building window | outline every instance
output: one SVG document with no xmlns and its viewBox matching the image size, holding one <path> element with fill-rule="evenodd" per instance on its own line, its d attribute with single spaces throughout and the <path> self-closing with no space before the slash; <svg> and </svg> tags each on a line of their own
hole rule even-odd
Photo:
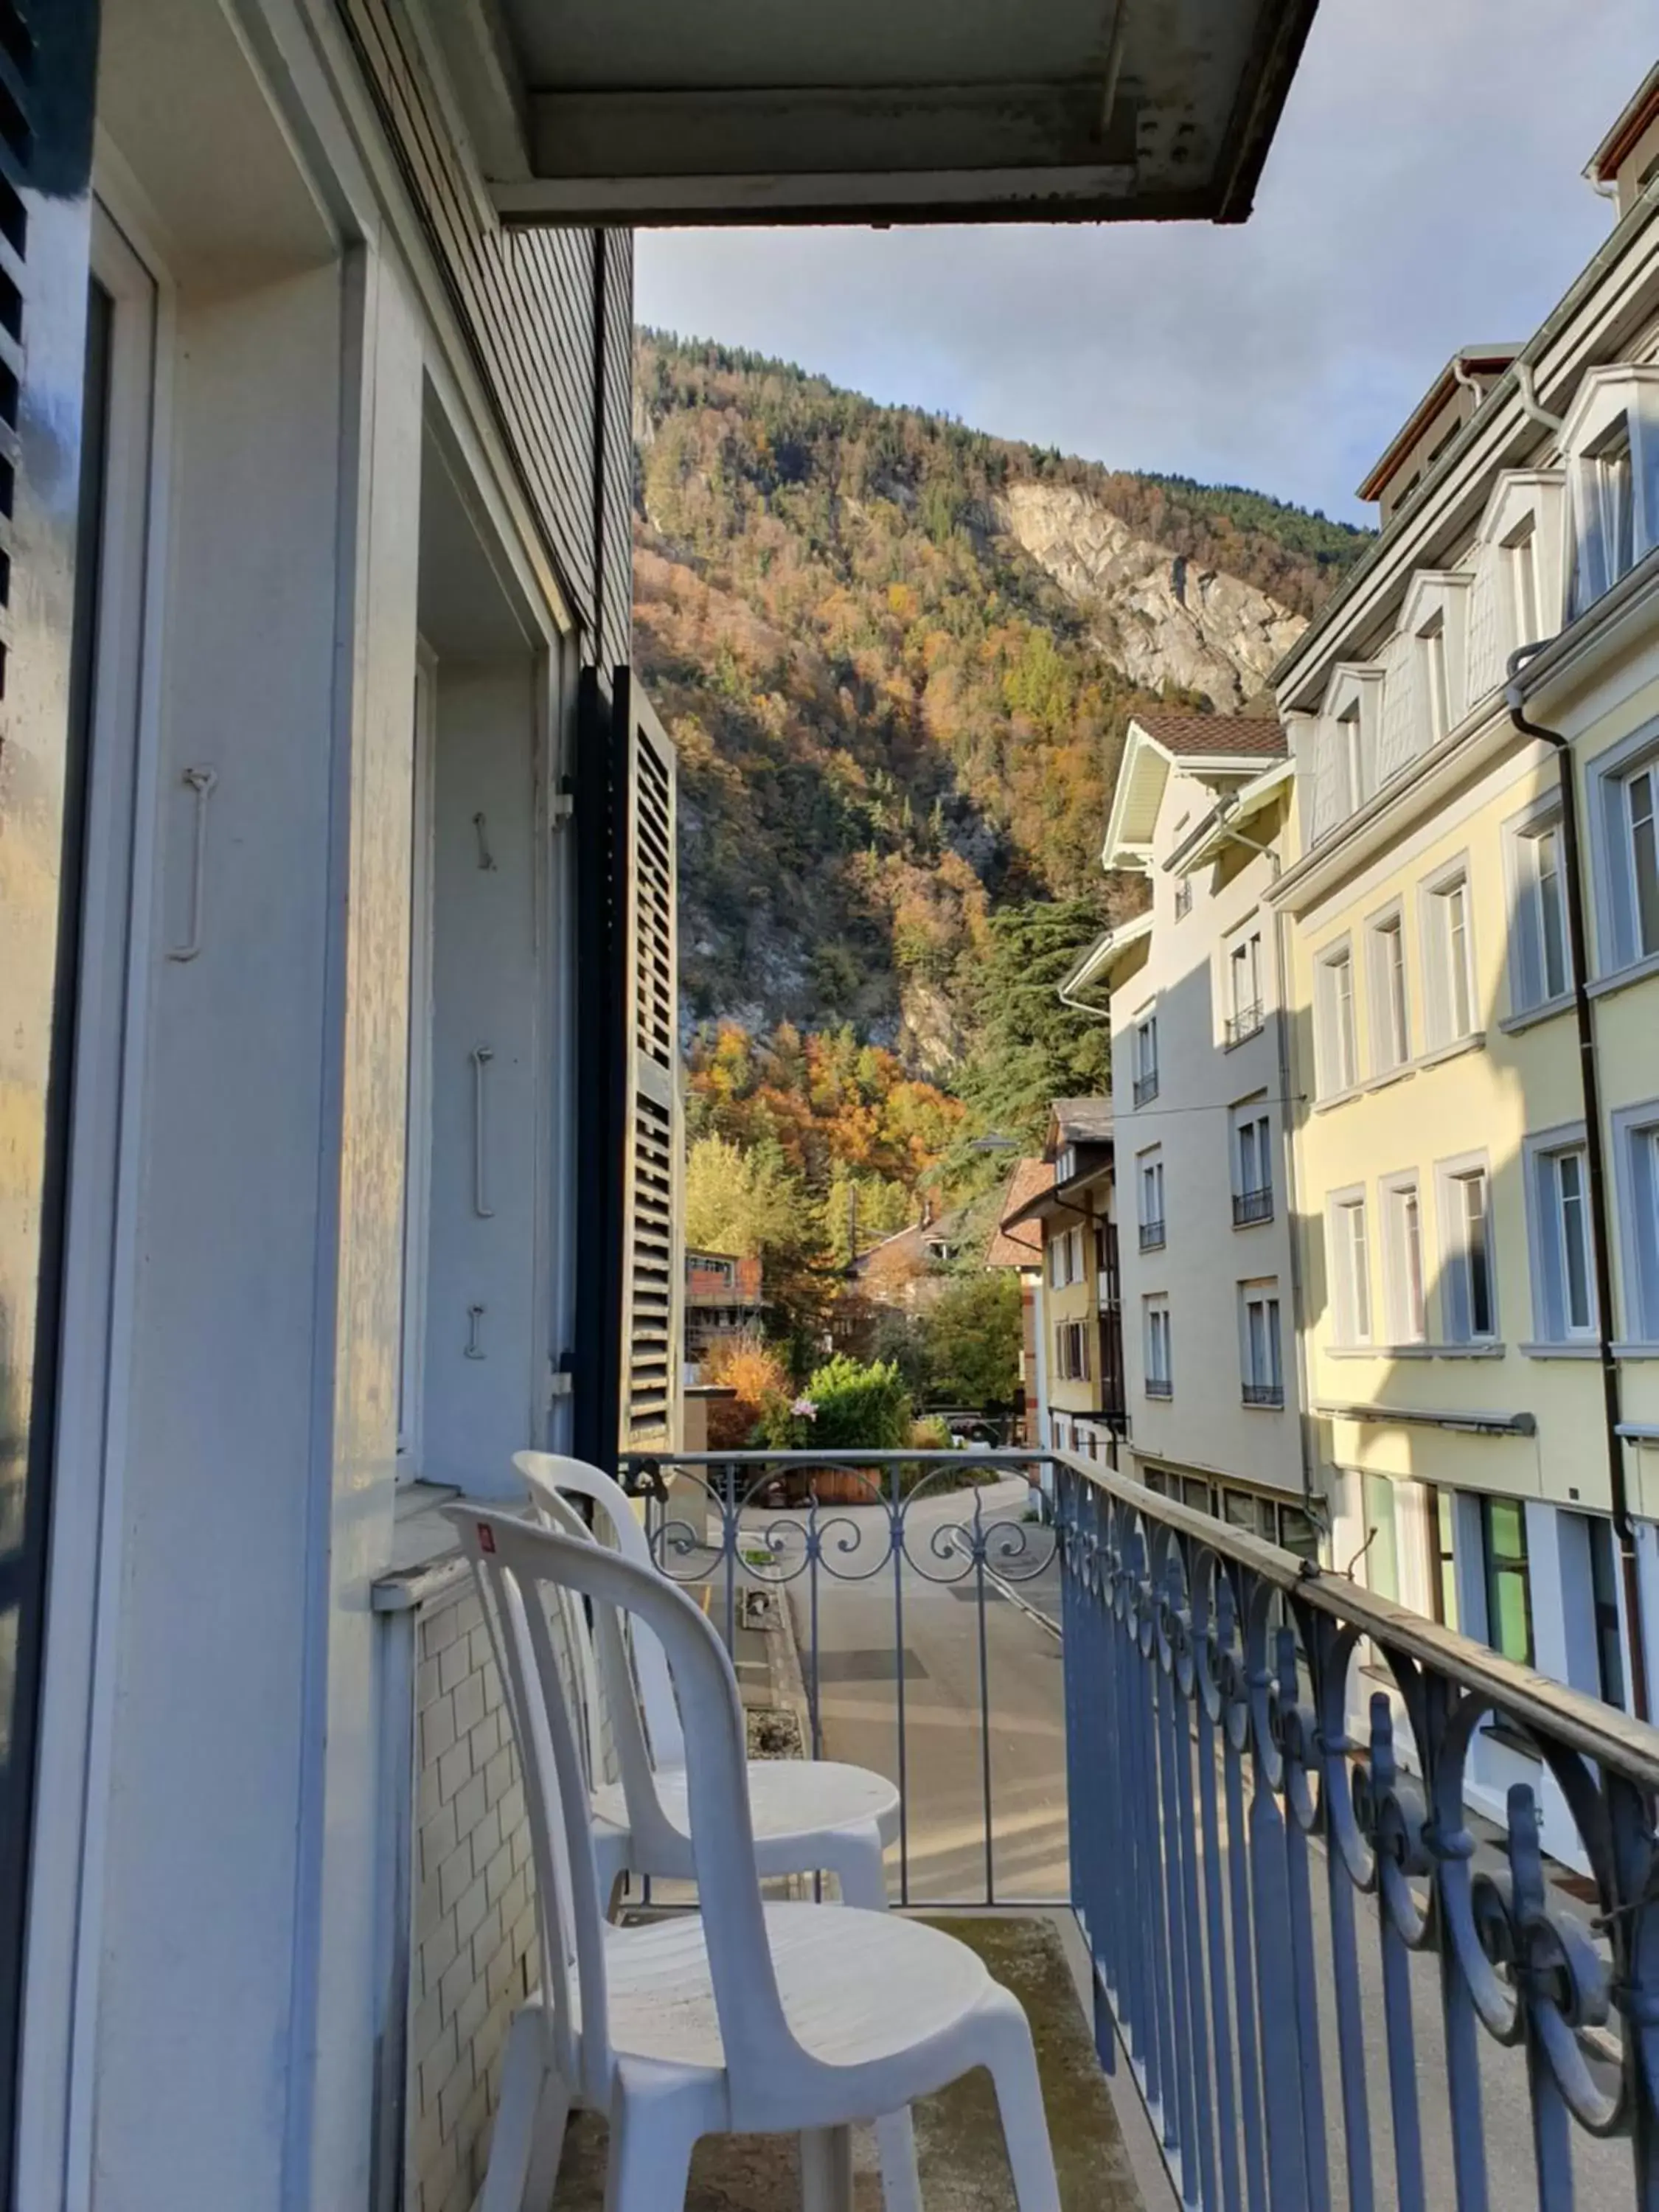
<svg viewBox="0 0 1659 2212">
<path fill-rule="evenodd" d="M 1503 549 L 1509 580 L 1516 646 L 1537 643 L 1546 634 L 1540 611 L 1534 521 L 1530 515 L 1521 530 Z"/>
<path fill-rule="evenodd" d="M 1443 617 L 1437 616 L 1417 635 L 1427 723 L 1427 739 L 1430 745 L 1437 743 L 1449 732 L 1452 721 L 1447 660 L 1447 647 Z"/>
<path fill-rule="evenodd" d="M 1633 1333 L 1643 1341 L 1659 1341 L 1659 1099 L 1620 1110 L 1613 1118 L 1615 1172 L 1619 1181 L 1618 1214 L 1626 1304 Z"/>
<path fill-rule="evenodd" d="M 1160 1154 L 1142 1155 L 1139 1162 L 1139 1249 L 1148 1251 L 1163 1248 L 1166 1240 L 1164 1200 L 1164 1166 Z"/>
<path fill-rule="evenodd" d="M 1273 1197 L 1270 1116 L 1258 1106 L 1252 1106 L 1236 1111 L 1234 1127 L 1234 1165 L 1233 1219 L 1235 1227 L 1251 1225 L 1273 1219 Z"/>
<path fill-rule="evenodd" d="M 1513 831 L 1510 851 L 1513 880 L 1515 923 L 1510 950 L 1510 995 L 1513 1010 L 1519 1012 L 1562 996 L 1569 987 L 1568 939 L 1559 810 L 1553 803 L 1544 811 L 1532 814 Z"/>
<path fill-rule="evenodd" d="M 1048 1281 L 1051 1290 L 1064 1287 L 1066 1255 L 1066 1240 L 1063 1233 L 1050 1234 L 1048 1244 Z"/>
<path fill-rule="evenodd" d="M 1135 1026 L 1134 1036 L 1133 1105 L 1139 1109 L 1157 1097 L 1158 1089 L 1158 1025 L 1156 1015 L 1146 1016 Z"/>
<path fill-rule="evenodd" d="M 1659 954 L 1659 758 L 1651 727 L 1638 735 L 1638 747 L 1623 748 L 1599 775 L 1601 806 L 1593 827 L 1601 848 L 1593 858 L 1592 876 L 1600 895 L 1602 945 L 1601 964 L 1605 972 Z"/>
<path fill-rule="evenodd" d="M 1193 902 L 1193 890 L 1190 878 L 1182 876 L 1176 884 L 1174 900 L 1175 918 L 1178 921 L 1186 917 L 1191 911 Z"/>
<path fill-rule="evenodd" d="M 1650 763 L 1626 779 L 1624 787 L 1626 836 L 1636 927 L 1633 957 L 1644 957 L 1659 950 L 1659 836 L 1656 830 L 1656 785 L 1659 779 L 1659 767 Z"/>
<path fill-rule="evenodd" d="M 1351 814 L 1366 803 L 1375 788 L 1361 701 L 1356 698 L 1337 720 L 1337 742 L 1346 800 L 1345 811 Z"/>
<path fill-rule="evenodd" d="M 1075 1322 L 1058 1324 L 1055 1330 L 1055 1364 L 1057 1379 L 1066 1382 L 1090 1379 L 1089 1331 L 1084 1322 Z"/>
<path fill-rule="evenodd" d="M 1492 1649 L 1516 1663 L 1529 1667 L 1534 1662 L 1525 1508 L 1520 1501 L 1483 1496 L 1480 1505 L 1484 1573 L 1487 1617 L 1486 1640 Z"/>
<path fill-rule="evenodd" d="M 1371 1341 L 1372 1326 L 1368 1232 L 1364 1193 L 1351 1193 L 1333 1197 L 1328 1208 L 1329 1237 L 1336 1340 L 1344 1346 L 1364 1346 Z"/>
<path fill-rule="evenodd" d="M 1279 1302 L 1276 1280 L 1245 1283 L 1240 1285 L 1243 1400 L 1246 1406 L 1277 1407 L 1284 1404 Z"/>
<path fill-rule="evenodd" d="M 1145 1385 L 1147 1396 L 1167 1398 L 1172 1395 L 1172 1353 L 1170 1315 L 1166 1299 L 1146 1299 L 1144 1310 L 1145 1346 Z"/>
<path fill-rule="evenodd" d="M 1384 1184 L 1382 1190 L 1385 1318 L 1389 1340 L 1395 1345 L 1425 1341 L 1426 1324 L 1419 1191 L 1415 1176 L 1399 1177 Z"/>
<path fill-rule="evenodd" d="M 1598 447 L 1577 460 L 1573 471 L 1574 526 L 1571 535 L 1571 617 L 1581 615 L 1632 567 L 1635 556 L 1634 483 L 1630 416 L 1620 413 Z"/>
<path fill-rule="evenodd" d="M 1468 872 L 1461 863 L 1425 886 L 1424 907 L 1424 955 L 1426 974 L 1426 999 L 1431 1047 L 1449 1045 L 1474 1033 L 1474 990 Z"/>
<path fill-rule="evenodd" d="M 1352 952 L 1346 939 L 1321 957 L 1316 974 L 1316 1055 L 1317 1089 L 1321 1097 L 1336 1097 L 1353 1089 L 1357 1078 L 1357 1054 Z"/>
<path fill-rule="evenodd" d="M 1364 1538 L 1365 1584 L 1370 1592 L 1397 1602 L 1401 1600 L 1400 1559 L 1395 1486 L 1388 1476 L 1367 1473 L 1361 1478 L 1365 1528 Z"/>
<path fill-rule="evenodd" d="M 1262 938 L 1259 929 L 1235 940 L 1229 948 L 1227 963 L 1227 1010 L 1224 1026 L 1224 1043 L 1230 1048 L 1259 1032 L 1263 1026 Z"/>
<path fill-rule="evenodd" d="M 1371 1047 L 1375 1074 L 1385 1074 L 1407 1065 L 1411 1059 L 1402 914 L 1397 906 L 1373 921 L 1369 928 Z"/>
<path fill-rule="evenodd" d="M 1455 1493 L 1444 1488 L 1426 1488 L 1431 1605 L 1435 1620 L 1455 1632 L 1459 1620 L 1455 1569 L 1455 1544 L 1456 1500 Z"/>
<path fill-rule="evenodd" d="M 1565 1141 L 1528 1140 L 1529 1208 L 1533 1234 L 1532 1265 L 1534 1330 L 1543 1342 L 1563 1342 L 1594 1337 L 1596 1328 L 1586 1151 L 1581 1136 L 1575 1133 Z"/>
<path fill-rule="evenodd" d="M 1446 1339 L 1453 1343 L 1477 1343 L 1496 1338 L 1495 1282 L 1490 1217 L 1489 1178 L 1485 1163 L 1450 1164 L 1441 1170 L 1439 1194 L 1444 1259 L 1443 1275 L 1443 1316 Z"/>
<path fill-rule="evenodd" d="M 1607 1704 L 1623 1710 L 1626 1704 L 1624 1644 L 1615 1570 L 1613 1530 L 1609 1521 L 1589 1517 L 1587 1522 L 1592 1603 L 1596 1646 L 1600 1695 Z"/>
</svg>

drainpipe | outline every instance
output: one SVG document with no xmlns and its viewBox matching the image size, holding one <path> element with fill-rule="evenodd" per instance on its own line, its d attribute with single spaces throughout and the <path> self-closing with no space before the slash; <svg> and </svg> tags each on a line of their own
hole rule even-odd
<svg viewBox="0 0 1659 2212">
<path fill-rule="evenodd" d="M 1563 869 L 1565 879 L 1568 951 L 1577 1029 L 1597 1304 L 1597 1349 L 1601 1376 L 1605 1437 L 1613 1526 L 1619 1546 L 1625 1598 L 1632 1710 L 1639 1720 L 1650 1718 L 1644 1633 L 1636 1539 L 1626 1480 L 1620 1368 L 1613 1350 L 1613 1305 L 1610 1226 L 1593 1001 L 1589 996 L 1577 790 L 1571 742 L 1563 733 L 1528 720 L 1519 671 L 1540 646 L 1527 644 L 1510 657 L 1505 696 L 1511 724 L 1519 733 L 1549 744 L 1558 762 Z"/>
<path fill-rule="evenodd" d="M 1524 359 L 1517 359 L 1514 365 L 1516 391 L 1523 412 L 1532 420 L 1547 429 L 1559 432 L 1564 426 L 1564 418 L 1544 409 L 1538 399 L 1532 364 Z"/>
<path fill-rule="evenodd" d="M 1304 1311 L 1304 1285 L 1297 1231 L 1297 1182 L 1291 1116 L 1292 1104 L 1288 1023 L 1287 964 L 1285 945 L 1285 917 L 1273 913 L 1276 1004 L 1275 1020 L 1281 1110 L 1282 1162 L 1290 1233 L 1288 1242 L 1291 1307 L 1298 1394 L 1297 1433 L 1304 1511 L 1318 1527 L 1324 1502 L 1316 1498 L 1313 1475 Z M 1218 824 L 1231 841 L 1267 859 L 1275 882 L 1281 872 L 1282 862 L 1277 848 L 1247 836 L 1231 824 L 1230 817 L 1239 804 L 1236 794 L 1218 807 Z"/>
</svg>

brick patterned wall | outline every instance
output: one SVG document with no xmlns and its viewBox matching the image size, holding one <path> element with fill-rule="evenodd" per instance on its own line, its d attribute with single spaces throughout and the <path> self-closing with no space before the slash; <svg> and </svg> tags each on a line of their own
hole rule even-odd
<svg viewBox="0 0 1659 2212">
<path fill-rule="evenodd" d="M 410 2212 L 466 2212 L 483 2180 L 507 2023 L 539 1976 L 530 1835 L 516 1754 L 478 1595 L 469 1581 L 422 1607 L 415 1626 L 415 1771 L 405 2203 Z"/>
</svg>

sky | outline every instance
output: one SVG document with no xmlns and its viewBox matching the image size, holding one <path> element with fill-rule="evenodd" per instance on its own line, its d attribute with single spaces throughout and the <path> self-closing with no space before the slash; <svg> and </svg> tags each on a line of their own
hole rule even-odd
<svg viewBox="0 0 1659 2212">
<path fill-rule="evenodd" d="M 644 233 L 637 241 L 636 311 L 641 322 L 778 355 L 879 399 L 951 412 L 975 428 L 1124 466 L 1244 484 L 1353 520 L 1375 520 L 1352 491 L 1455 349 L 1528 337 L 1611 229 L 1611 210 L 1580 174 L 1592 151 L 1659 52 L 1656 0 L 1322 0 L 1248 223 L 1241 227 L 1144 224 Z"/>
</svg>

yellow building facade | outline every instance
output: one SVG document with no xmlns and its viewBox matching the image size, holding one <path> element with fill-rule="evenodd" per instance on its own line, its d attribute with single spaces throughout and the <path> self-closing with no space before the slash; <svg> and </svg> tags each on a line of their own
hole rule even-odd
<svg viewBox="0 0 1659 2212">
<path fill-rule="evenodd" d="M 1473 349 L 1455 357 L 1366 482 L 1388 520 L 1379 542 L 1277 672 L 1277 699 L 1297 763 L 1292 856 L 1273 890 L 1291 1008 L 1304 1366 L 1329 1511 L 1330 1563 L 1557 1677 L 1640 1712 L 1653 1702 L 1659 1626 L 1659 180 L 1622 176 L 1659 120 L 1657 70 L 1605 142 L 1620 215 L 1614 235 L 1526 346 Z M 1537 1771 L 1525 1746 L 1482 1740 L 1476 1776 L 1493 1794 Z M 1571 1827 L 1548 1781 L 1542 1790 L 1547 1842 Z"/>
</svg>

